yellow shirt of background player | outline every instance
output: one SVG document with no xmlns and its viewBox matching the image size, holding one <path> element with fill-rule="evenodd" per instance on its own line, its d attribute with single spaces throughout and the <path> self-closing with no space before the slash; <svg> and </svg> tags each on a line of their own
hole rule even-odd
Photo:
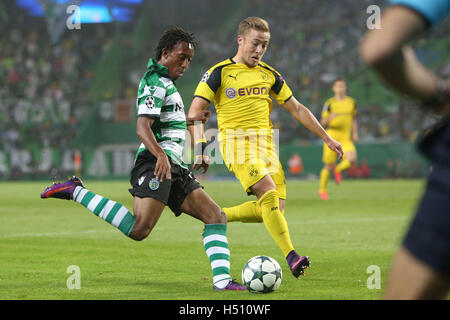
<svg viewBox="0 0 450 320">
<path fill-rule="evenodd" d="M 337 113 L 338 115 L 333 119 L 329 121 L 327 131 L 330 135 L 332 137 L 340 142 L 346 140 L 351 140 L 352 124 L 354 118 L 357 112 L 356 103 L 354 99 L 348 96 L 341 100 L 336 100 L 334 97 L 330 98 L 325 102 L 321 116 L 325 118 L 329 117 L 331 113 Z"/>
</svg>

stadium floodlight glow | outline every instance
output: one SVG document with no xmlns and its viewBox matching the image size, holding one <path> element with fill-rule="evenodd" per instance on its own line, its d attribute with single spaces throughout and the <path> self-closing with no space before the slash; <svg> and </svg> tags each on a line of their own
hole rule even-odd
<svg viewBox="0 0 450 320">
<path fill-rule="evenodd" d="M 80 0 L 77 5 L 80 7 L 81 13 L 81 23 L 107 23 L 115 21 L 125 22 L 130 21 L 133 13 L 133 7 L 131 7 L 142 3 L 142 0 Z M 44 10 L 45 6 L 45 1 L 31 0 L 16 0 L 16 4 L 21 7 L 26 9 L 31 16 L 41 17 L 45 16 Z M 56 5 L 72 4 L 72 2 L 67 0 L 57 0 Z"/>
<path fill-rule="evenodd" d="M 81 19 L 80 23 L 105 23 L 115 21 L 120 21 L 124 22 L 130 20 L 132 13 L 132 9 L 119 7 L 112 7 L 110 11 L 109 8 L 100 6 L 81 5 L 80 7 Z"/>
<path fill-rule="evenodd" d="M 21 7 L 27 9 L 29 14 L 32 16 L 42 16 L 44 15 L 44 11 L 43 8 L 40 3 L 37 2 L 37 0 L 16 0 L 16 4 Z"/>
</svg>

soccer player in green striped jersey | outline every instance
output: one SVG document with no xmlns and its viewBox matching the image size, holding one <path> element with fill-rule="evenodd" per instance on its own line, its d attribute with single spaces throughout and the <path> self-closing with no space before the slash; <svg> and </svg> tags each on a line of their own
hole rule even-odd
<svg viewBox="0 0 450 320">
<path fill-rule="evenodd" d="M 134 196 L 133 214 L 121 204 L 94 193 L 85 188 L 80 179 L 75 177 L 66 182 L 50 186 L 41 194 L 41 198 L 53 198 L 72 199 L 85 207 L 102 219 L 116 227 L 129 238 L 139 241 L 144 239 L 148 236 L 159 219 L 166 204 L 178 216 L 183 212 L 204 222 L 203 244 L 212 269 L 214 290 L 246 290 L 244 286 L 231 279 L 230 272 L 230 254 L 227 237 L 227 219 L 221 209 L 207 194 L 182 159 L 182 155 L 187 125 L 187 121 L 206 121 L 209 115 L 209 111 L 194 119 L 186 119 L 183 102 L 174 82 L 183 75 L 194 55 L 195 40 L 193 35 L 178 27 L 175 27 L 166 31 L 159 41 L 155 59 L 150 59 L 145 73 L 139 85 L 136 104 L 137 112 L 137 134 L 142 142 L 137 152 L 135 162 L 130 181 L 132 188 L 128 190 Z"/>
</svg>

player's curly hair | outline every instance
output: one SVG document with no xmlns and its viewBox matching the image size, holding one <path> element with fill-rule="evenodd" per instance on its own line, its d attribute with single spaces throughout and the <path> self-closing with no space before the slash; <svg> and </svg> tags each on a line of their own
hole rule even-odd
<svg viewBox="0 0 450 320">
<path fill-rule="evenodd" d="M 163 35 L 160 39 L 158 45 L 155 50 L 156 57 L 155 57 L 158 62 L 161 59 L 163 50 L 172 50 L 175 45 L 180 41 L 185 42 L 192 44 L 194 48 L 198 45 L 195 40 L 194 34 L 186 31 L 180 27 L 176 26 L 170 29 L 166 30 Z"/>
</svg>

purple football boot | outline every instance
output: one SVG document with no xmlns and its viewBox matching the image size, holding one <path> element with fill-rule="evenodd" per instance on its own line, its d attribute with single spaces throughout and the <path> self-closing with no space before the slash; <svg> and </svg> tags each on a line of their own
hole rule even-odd
<svg viewBox="0 0 450 320">
<path fill-rule="evenodd" d="M 287 261 L 291 270 L 292 274 L 297 278 L 305 274 L 305 270 L 311 266 L 311 262 L 308 256 L 304 256 L 300 257 L 296 252 L 295 250 L 292 250 L 288 255 L 286 258 Z"/>
<path fill-rule="evenodd" d="M 44 192 L 40 195 L 42 199 L 50 198 L 54 198 L 70 200 L 73 199 L 73 192 L 77 186 L 84 187 L 82 181 L 77 177 L 73 176 L 72 178 L 67 181 L 63 183 L 55 183 L 51 186 L 46 188 Z"/>
<path fill-rule="evenodd" d="M 219 291 L 242 291 L 247 290 L 245 286 L 241 284 L 240 284 L 233 279 L 234 280 L 230 280 L 230 282 L 225 287 L 221 289 L 214 285 L 213 288 L 214 290 Z"/>
</svg>

